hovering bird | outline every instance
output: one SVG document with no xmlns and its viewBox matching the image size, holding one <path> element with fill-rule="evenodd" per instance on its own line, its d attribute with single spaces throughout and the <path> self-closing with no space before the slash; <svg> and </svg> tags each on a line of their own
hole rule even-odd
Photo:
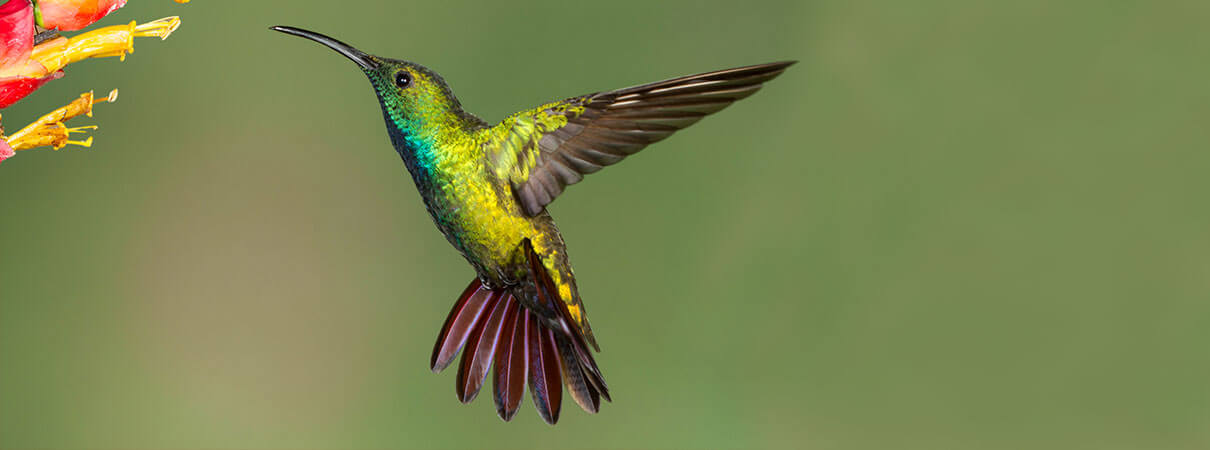
<svg viewBox="0 0 1210 450">
<path fill-rule="evenodd" d="M 438 336 L 430 362 L 433 372 L 441 372 L 462 351 L 456 382 L 457 397 L 465 404 L 477 397 L 491 367 L 495 406 L 501 419 L 510 420 L 519 408 L 526 382 L 541 418 L 553 425 L 559 418 L 563 387 L 584 411 L 597 413 L 601 399 L 610 400 L 608 388 L 588 346 L 600 351 L 586 316 L 561 234 L 545 207 L 572 184 L 757 91 L 766 82 L 780 75 L 793 61 L 769 63 L 686 76 L 633 87 L 584 95 L 546 104 L 513 114 L 494 126 L 465 111 L 443 79 L 433 71 L 415 63 L 370 55 L 325 35 L 293 27 L 277 26 L 274 30 L 316 41 L 354 61 L 368 77 L 380 102 L 390 139 L 411 175 L 436 226 L 476 271 L 476 276 L 458 298 Z"/>
</svg>

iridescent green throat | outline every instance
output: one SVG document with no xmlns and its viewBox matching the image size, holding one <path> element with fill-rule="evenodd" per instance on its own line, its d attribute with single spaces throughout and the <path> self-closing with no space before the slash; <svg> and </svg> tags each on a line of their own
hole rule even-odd
<svg viewBox="0 0 1210 450">
<path fill-rule="evenodd" d="M 438 167 L 452 159 L 470 157 L 467 151 L 473 145 L 476 132 L 488 127 L 481 119 L 463 111 L 458 101 L 440 77 L 423 67 L 408 63 L 384 60 L 388 63 L 366 73 L 374 87 L 379 100 L 391 141 L 418 185 L 423 189 L 429 187 L 433 178 L 456 175 L 439 173 Z M 398 67 L 405 67 L 418 78 L 405 95 L 400 95 L 392 79 Z"/>
</svg>

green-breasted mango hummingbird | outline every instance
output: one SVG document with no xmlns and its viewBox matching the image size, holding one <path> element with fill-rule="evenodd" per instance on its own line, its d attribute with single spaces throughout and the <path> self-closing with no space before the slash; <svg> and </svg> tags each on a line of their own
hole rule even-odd
<svg viewBox="0 0 1210 450">
<path fill-rule="evenodd" d="M 439 334 L 430 361 L 433 372 L 443 371 L 463 348 L 455 386 L 460 401 L 469 403 L 479 392 L 493 363 L 494 399 L 499 416 L 508 422 L 518 410 L 527 380 L 539 416 L 552 425 L 558 420 L 564 385 L 576 404 L 592 414 L 599 410 L 601 397 L 610 401 L 608 389 L 588 346 L 599 350 L 582 304 L 563 238 L 545 207 L 570 185 L 757 91 L 764 83 L 780 75 L 793 61 L 769 63 L 686 76 L 627 88 L 577 96 L 513 114 L 494 126 L 464 110 L 443 79 L 430 69 L 411 62 L 370 55 L 323 34 L 280 25 L 271 29 L 319 42 L 354 61 L 368 77 L 380 103 L 390 140 L 410 173 L 436 226 L 476 271 L 477 276 L 460 295 Z"/>
</svg>

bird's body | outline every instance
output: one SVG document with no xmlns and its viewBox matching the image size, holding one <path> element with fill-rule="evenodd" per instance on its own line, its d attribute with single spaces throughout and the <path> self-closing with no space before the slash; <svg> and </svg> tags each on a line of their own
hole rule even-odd
<svg viewBox="0 0 1210 450">
<path fill-rule="evenodd" d="M 324 35 L 288 27 L 273 28 L 320 42 L 354 60 L 368 76 L 378 96 L 392 143 L 402 158 L 439 230 L 475 269 L 477 276 L 456 303 L 438 337 L 431 362 L 434 372 L 444 369 L 464 346 L 455 390 L 464 403 L 475 398 L 494 362 L 494 396 L 499 415 L 507 421 L 516 413 L 526 380 L 540 415 L 550 424 L 558 420 L 563 384 L 583 410 L 597 412 L 601 396 L 608 400 L 609 392 L 587 345 L 597 346 L 580 298 L 562 236 L 545 207 L 569 185 L 758 90 L 762 83 L 780 75 L 791 63 L 772 63 L 707 73 L 565 99 L 516 113 L 493 126 L 464 111 L 446 83 L 435 72 L 413 63 L 368 55 Z"/>
<path fill-rule="evenodd" d="M 392 142 L 411 174 L 428 212 L 441 232 L 475 269 L 479 280 L 488 288 L 518 286 L 529 277 L 528 262 L 521 250 L 521 243 L 528 239 L 554 282 L 561 298 L 589 340 L 593 339 L 582 309 L 563 240 L 551 216 L 545 211 L 533 216 L 526 214 L 511 192 L 509 181 L 494 170 L 493 159 L 509 149 L 505 141 L 511 137 L 513 125 L 526 113 L 516 114 L 494 128 L 456 106 L 456 110 L 445 109 L 432 112 L 427 121 L 440 126 L 414 127 L 383 109 Z"/>
</svg>

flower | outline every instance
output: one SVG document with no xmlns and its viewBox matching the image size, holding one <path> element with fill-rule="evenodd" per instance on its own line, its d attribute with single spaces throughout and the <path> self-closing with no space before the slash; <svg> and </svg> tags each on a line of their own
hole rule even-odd
<svg viewBox="0 0 1210 450">
<path fill-rule="evenodd" d="M 15 152 L 8 143 L 4 140 L 0 140 L 0 162 L 10 157 L 15 156 Z"/>
<path fill-rule="evenodd" d="M 115 88 L 105 97 L 96 100 L 92 91 L 85 93 L 74 101 L 43 116 L 29 125 L 8 136 L 0 135 L 0 161 L 15 155 L 15 151 L 25 150 L 45 146 L 49 146 L 57 150 L 69 144 L 90 147 L 92 143 L 92 136 L 82 140 L 71 140 L 71 134 L 82 133 L 97 126 L 67 127 L 64 122 L 80 115 L 92 116 L 92 109 L 95 104 L 116 101 L 118 92 Z"/>
<path fill-rule="evenodd" d="M 39 25 L 46 29 L 56 29 L 64 31 L 79 30 L 99 20 L 111 12 L 125 5 L 126 0 L 38 0 L 37 5 L 39 12 Z"/>
<path fill-rule="evenodd" d="M 92 57 L 119 56 L 122 60 L 126 54 L 133 52 L 133 38 L 151 36 L 165 39 L 181 24 L 178 17 L 169 17 L 146 23 L 111 26 L 83 33 L 70 38 L 59 36 L 33 46 L 32 5 L 26 0 L 10 0 L 0 7 L 0 65 L 0 109 L 9 106 L 32 92 L 46 82 L 63 76 L 61 69 L 68 64 Z"/>
<path fill-rule="evenodd" d="M 132 21 L 128 24 L 106 27 L 80 34 L 69 39 L 60 36 L 37 45 L 31 53 L 30 58 L 43 66 L 45 71 L 56 71 L 67 65 L 87 58 L 117 56 L 123 61 L 126 54 L 133 53 L 133 37 L 159 37 L 163 40 L 179 27 L 180 21 L 178 17 L 172 16 L 141 24 Z"/>
<path fill-rule="evenodd" d="M 45 29 L 57 29 L 63 31 L 79 30 L 99 20 L 108 14 L 125 5 L 126 0 L 37 0 L 38 16 L 38 25 Z M 186 3 L 190 0 L 174 0 L 178 3 Z"/>
<path fill-rule="evenodd" d="M 46 82 L 61 75 L 55 72 L 48 71 L 39 63 L 30 59 L 35 34 L 33 8 L 27 0 L 10 0 L 0 6 L 0 108 L 6 107 L 35 90 Z"/>
<path fill-rule="evenodd" d="M 60 78 L 66 65 L 93 57 L 118 56 L 120 60 L 133 51 L 134 37 L 159 37 L 164 40 L 181 25 L 178 17 L 168 17 L 142 24 L 132 23 L 107 27 L 79 34 L 69 38 L 58 35 L 58 30 L 80 30 L 126 4 L 126 0 L 32 0 L 0 0 L 0 62 L 0 109 L 6 108 L 31 93 L 49 80 Z M 82 114 L 91 116 L 93 104 L 116 101 L 117 90 L 113 90 L 107 97 L 97 100 L 90 91 L 66 106 L 57 109 L 9 136 L 4 136 L 4 129 L 0 126 L 0 162 L 15 155 L 16 151 L 45 146 L 59 149 L 69 144 L 89 147 L 93 138 L 72 140 L 71 136 L 97 127 L 89 126 L 69 128 L 63 122 Z M 174 0 L 178 3 L 186 3 L 190 0 Z"/>
</svg>

